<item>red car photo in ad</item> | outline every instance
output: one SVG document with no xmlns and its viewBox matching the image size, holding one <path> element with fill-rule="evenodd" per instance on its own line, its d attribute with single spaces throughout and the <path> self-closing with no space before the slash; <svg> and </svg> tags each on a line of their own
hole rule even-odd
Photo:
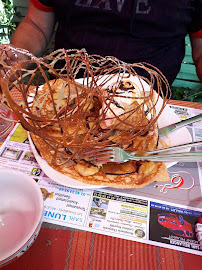
<svg viewBox="0 0 202 270">
<path fill-rule="evenodd" d="M 149 236 L 149 240 L 177 246 L 196 250 L 200 250 L 200 246 L 197 240 L 196 235 L 194 228 L 195 222 L 196 224 L 197 219 L 202 213 L 197 211 L 186 209 L 180 208 L 178 207 L 154 202 L 150 202 L 150 213 Z"/>
<path fill-rule="evenodd" d="M 194 231 L 192 225 L 185 220 L 184 219 L 182 215 L 178 215 L 171 213 L 161 213 L 163 214 L 158 214 L 158 222 L 163 226 L 168 229 L 176 235 L 180 236 L 189 237 L 189 238 L 194 236 Z"/>
</svg>

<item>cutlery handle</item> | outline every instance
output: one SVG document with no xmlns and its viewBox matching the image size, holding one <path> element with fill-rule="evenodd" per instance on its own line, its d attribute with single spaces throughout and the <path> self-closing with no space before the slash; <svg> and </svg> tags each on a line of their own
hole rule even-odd
<svg viewBox="0 0 202 270">
<path fill-rule="evenodd" d="M 198 122 L 196 121 L 202 120 L 202 114 L 198 114 L 200 115 L 197 115 L 193 117 L 181 121 L 167 126 L 159 129 L 159 136 L 162 136 L 174 131 L 179 128 L 182 127 L 183 127 L 191 123 Z"/>
<path fill-rule="evenodd" d="M 202 120 L 202 114 L 200 114 L 195 116 L 190 118 L 189 118 L 185 120 L 182 120 L 182 121 L 175 124 L 174 124 L 176 127 L 177 128 L 185 126 L 191 123 L 198 122 L 196 121 Z"/>
<path fill-rule="evenodd" d="M 144 160 L 159 161 L 163 162 L 172 161 L 192 162 L 198 162 L 202 161 L 202 151 L 199 151 L 195 152 L 180 153 L 170 154 L 157 155 L 141 156 L 135 156 L 132 158 L 131 156 L 131 159 L 138 160 Z"/>
<path fill-rule="evenodd" d="M 179 150 L 189 147 L 193 147 L 202 146 L 202 141 L 197 141 L 199 142 L 194 142 L 178 145 L 169 147 L 158 149 L 152 151 L 146 152 L 150 154 L 160 153 L 173 150 Z"/>
</svg>

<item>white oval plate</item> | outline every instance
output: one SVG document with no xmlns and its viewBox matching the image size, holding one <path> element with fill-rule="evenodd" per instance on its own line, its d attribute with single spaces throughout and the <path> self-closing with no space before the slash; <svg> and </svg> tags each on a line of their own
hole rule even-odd
<svg viewBox="0 0 202 270">
<path fill-rule="evenodd" d="M 43 171 L 49 178 L 62 185 L 74 188 L 87 189 L 102 188 L 106 186 L 92 185 L 86 184 L 80 181 L 74 179 L 55 170 L 47 163 L 47 161 L 42 158 L 38 153 L 29 134 L 28 135 L 29 139 L 32 150 L 37 161 Z M 173 146 L 186 143 L 192 142 L 192 138 L 191 135 L 186 127 L 182 127 L 171 133 L 163 137 L 159 141 L 159 145 Z M 161 128 L 168 125 L 178 122 L 180 119 L 170 107 L 167 104 L 166 106 L 158 119 L 158 127 Z M 141 80 L 141 82 L 135 77 L 131 76 L 129 79 L 137 85 L 141 90 L 143 86 L 145 91 L 149 90 L 149 85 L 145 81 Z M 160 96 L 156 105 L 156 108 L 157 114 L 162 106 L 163 100 Z M 166 162 L 167 168 L 173 166 L 177 162 Z M 117 80 L 114 77 L 113 79 L 106 83 L 105 87 Z M 83 84 L 83 79 L 78 79 L 77 82 Z M 188 151 L 191 149 L 189 148 L 185 150 L 182 151 Z M 104 81 L 104 75 L 102 79 Z"/>
</svg>

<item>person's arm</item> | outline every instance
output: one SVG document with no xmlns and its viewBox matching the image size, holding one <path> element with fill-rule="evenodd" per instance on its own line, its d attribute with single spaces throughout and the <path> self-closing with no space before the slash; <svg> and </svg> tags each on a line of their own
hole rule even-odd
<svg viewBox="0 0 202 270">
<path fill-rule="evenodd" d="M 201 82 L 202 82 L 202 37 L 191 37 L 190 40 L 191 40 L 192 50 L 192 55 L 194 63 L 196 67 L 196 72 L 198 77 Z"/>
<path fill-rule="evenodd" d="M 32 1 L 30 1 L 27 14 L 23 21 L 21 23 L 16 30 L 10 43 L 16 47 L 22 48 L 27 50 L 34 54 L 36 56 L 41 56 L 44 52 L 50 41 L 52 36 L 55 24 L 55 16 L 53 12 L 48 12 L 37 9 L 33 4 Z"/>
<path fill-rule="evenodd" d="M 30 0 L 28 11 L 26 16 L 16 30 L 12 39 L 10 45 L 0 45 L 0 79 L 4 76 L 7 69 L 6 67 L 11 65 L 15 65 L 17 61 L 23 61 L 27 59 L 26 54 L 18 52 L 13 53 L 9 46 L 20 48 L 27 50 L 36 56 L 42 56 L 45 50 L 51 39 L 55 24 L 55 14 L 51 11 L 45 11 L 38 9 L 33 4 Z M 0 94 L 1 92 L 1 86 L 0 88 Z"/>
</svg>

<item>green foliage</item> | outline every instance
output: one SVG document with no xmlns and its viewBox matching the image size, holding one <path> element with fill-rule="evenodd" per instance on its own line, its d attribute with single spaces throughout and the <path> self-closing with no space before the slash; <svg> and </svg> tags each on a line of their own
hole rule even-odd
<svg viewBox="0 0 202 270">
<path fill-rule="evenodd" d="M 173 93 L 173 97 L 178 100 L 189 101 L 193 102 L 197 102 L 202 103 L 202 85 L 198 87 L 197 87 L 194 89 L 187 88 L 181 87 L 171 87 L 172 93 Z"/>
<path fill-rule="evenodd" d="M 18 17 L 21 17 L 21 13 L 16 11 L 16 7 L 14 7 L 12 0 L 0 0 L 0 43 L 9 43 L 10 41 L 10 37 L 15 30 L 16 29 L 16 25 L 13 21 L 13 19 L 14 15 Z"/>
<path fill-rule="evenodd" d="M 0 21 L 1 25 L 6 25 L 10 27 L 10 29 L 14 29 L 13 30 L 17 27 L 16 26 L 13 22 L 12 24 L 12 20 L 16 12 L 16 8 L 14 7 L 12 2 L 10 1 L 12 0 L 0 0 L 2 2 L 3 6 L 3 10 L 1 11 L 0 12 Z"/>
</svg>

